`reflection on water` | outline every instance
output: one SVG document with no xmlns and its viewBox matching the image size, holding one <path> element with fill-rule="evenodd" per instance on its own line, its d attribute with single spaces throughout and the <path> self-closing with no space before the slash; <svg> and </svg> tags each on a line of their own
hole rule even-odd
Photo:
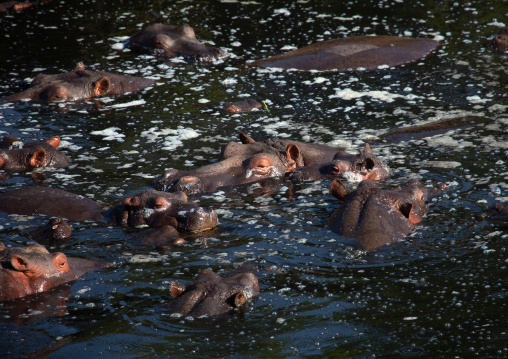
<svg viewBox="0 0 508 359">
<path fill-rule="evenodd" d="M 103 222 L 72 223 L 73 235 L 69 241 L 50 249 L 72 255 L 107 258 L 118 266 L 85 276 L 73 285 L 65 315 L 22 322 L 2 317 L 2 344 L 32 338 L 33 351 L 7 344 L 8 354 L 51 353 L 52 357 L 94 357 L 104 354 L 126 357 L 239 356 L 277 357 L 312 356 L 507 356 L 506 324 L 506 227 L 486 223 L 481 213 L 495 201 L 508 202 L 506 56 L 491 53 L 489 39 L 508 23 L 508 5 L 502 0 L 441 3 L 432 1 L 402 2 L 357 1 L 193 2 L 76 1 L 54 2 L 22 12 L 1 14 L 0 96 L 26 89 L 29 80 L 40 72 L 57 73 L 71 70 L 81 60 L 90 69 L 157 78 L 154 88 L 114 99 L 52 105 L 26 104 L 0 104 L 0 134 L 38 140 L 59 134 L 63 149 L 74 161 L 67 169 L 6 176 L 0 184 L 2 191 L 33 183 L 33 177 L 46 186 L 61 188 L 108 204 L 149 187 L 151 179 L 168 168 L 191 169 L 216 161 L 221 146 L 243 132 L 259 140 L 275 137 L 331 144 L 355 153 L 369 140 L 373 152 L 392 167 L 393 178 L 381 184 L 385 189 L 404 185 L 409 177 L 429 183 L 446 182 L 451 189 L 432 203 L 422 225 L 403 242 L 369 254 L 352 251 L 345 240 L 326 229 L 326 220 L 339 204 L 328 193 L 328 180 L 293 185 L 288 182 L 243 187 L 195 198 L 200 205 L 215 207 L 222 225 L 212 233 L 190 235 L 185 245 L 169 252 L 139 245 L 135 240 L 141 230 L 123 230 Z M 309 73 L 249 68 L 245 63 L 324 40 L 347 36 L 369 34 L 442 38 L 440 49 L 427 58 L 400 67 L 369 72 Z M 249 305 L 243 318 L 235 313 L 221 320 L 173 319 L 168 314 L 170 280 L 188 283 L 205 267 L 223 275 L 240 266 L 256 271 L 262 292 Z M 232 57 L 218 64 L 195 66 L 131 53 L 121 43 L 147 23 L 190 23 L 201 42 L 227 50 Z M 0 215 L 0 240 L 6 244 L 27 243 L 33 230 L 47 222 L 47 218 Z M 391 130 L 451 118 L 471 119 L 473 126 L 465 125 L 444 132 L 389 141 L 378 136 Z M 266 103 L 268 109 L 230 116 L 222 113 L 220 104 L 250 97 Z"/>
</svg>

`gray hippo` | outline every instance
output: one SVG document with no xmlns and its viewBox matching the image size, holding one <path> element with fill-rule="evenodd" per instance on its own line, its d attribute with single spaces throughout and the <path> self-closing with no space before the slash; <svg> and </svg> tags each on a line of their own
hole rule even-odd
<svg viewBox="0 0 508 359">
<path fill-rule="evenodd" d="M 42 74 L 37 75 L 33 80 L 29 88 L 23 91 L 0 99 L 0 101 L 9 102 L 27 101 L 44 103 L 74 101 L 84 100 L 104 96 L 114 96 L 136 91 L 154 85 L 153 80 L 144 78 L 131 76 L 114 74 L 101 71 L 94 71 L 86 70 L 83 63 L 79 63 L 73 71 L 61 74 L 50 75 Z"/>
<path fill-rule="evenodd" d="M 176 281 L 170 282 L 170 290 L 171 296 L 176 299 L 172 303 L 170 309 L 170 313 L 178 314 L 195 317 L 201 317 L 205 316 L 209 317 L 219 315 L 241 306 L 248 300 L 259 293 L 258 278 L 251 272 L 241 273 L 232 277 L 226 278 L 222 278 L 217 274 L 210 270 L 205 269 L 195 278 L 194 282 L 187 286 Z"/>
<path fill-rule="evenodd" d="M 417 60 L 427 55 L 438 47 L 439 42 L 431 39 L 411 38 L 387 36 L 356 36 L 319 42 L 293 51 L 264 59 L 256 60 L 248 65 L 259 67 L 268 67 L 309 71 L 313 70 L 328 71 L 332 70 L 339 71 L 346 71 L 360 69 L 373 70 L 385 65 L 392 67 Z"/>
<path fill-rule="evenodd" d="M 210 62 L 226 58 L 227 54 L 219 48 L 211 47 L 207 47 L 197 40 L 193 28 L 187 24 L 176 26 L 157 23 L 149 26 L 128 39 L 127 46 L 136 52 L 168 57 L 170 58 L 183 56 L 187 62 Z"/>
<path fill-rule="evenodd" d="M 421 221 L 427 209 L 425 203 L 427 199 L 440 193 L 445 189 L 446 185 L 440 184 L 434 188 L 427 188 L 419 180 L 410 180 L 405 188 L 397 190 L 384 190 L 379 188 L 371 180 L 366 180 L 360 183 L 357 189 L 351 190 L 336 180 L 331 183 L 330 191 L 343 205 L 333 213 L 327 225 L 335 232 L 343 236 L 355 239 L 356 246 L 360 249 L 370 251 L 403 238 L 413 230 Z"/>
</svg>

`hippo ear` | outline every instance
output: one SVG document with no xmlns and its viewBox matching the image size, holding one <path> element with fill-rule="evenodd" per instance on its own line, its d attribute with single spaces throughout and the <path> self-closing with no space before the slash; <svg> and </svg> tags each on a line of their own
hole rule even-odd
<svg viewBox="0 0 508 359">
<path fill-rule="evenodd" d="M 300 150 L 296 144 L 289 144 L 286 150 L 286 154 L 289 160 L 290 164 L 288 168 L 288 172 L 290 172 L 295 168 L 304 166 L 303 159 L 302 159 Z"/>
<path fill-rule="evenodd" d="M 402 203 L 399 207 L 399 211 L 412 223 L 416 225 L 417 224 L 421 222 L 421 217 L 415 214 L 413 210 L 412 211 L 413 206 L 411 203 L 407 202 L 408 203 Z"/>
<path fill-rule="evenodd" d="M 0 252 L 4 251 L 6 248 L 6 247 L 1 241 L 0 243 Z"/>
<path fill-rule="evenodd" d="M 245 134 L 241 132 L 239 134 L 239 138 L 242 143 L 244 144 L 255 143 L 256 141 L 250 137 Z"/>
<path fill-rule="evenodd" d="M 31 156 L 29 162 L 31 168 L 36 168 L 43 167 L 46 161 L 47 153 L 45 152 L 47 151 L 42 148 L 38 148 Z"/>
<path fill-rule="evenodd" d="M 247 300 L 247 299 L 244 293 L 242 292 L 238 292 L 234 297 L 234 303 L 236 307 L 238 307 L 244 304 Z"/>
<path fill-rule="evenodd" d="M 371 154 L 371 149 L 369 144 L 367 142 L 364 147 L 364 149 L 363 153 L 366 153 Z"/>
<path fill-rule="evenodd" d="M 185 285 L 177 281 L 171 281 L 170 284 L 170 293 L 173 298 L 177 298 L 178 297 L 185 291 L 186 287 Z"/>
<path fill-rule="evenodd" d="M 61 140 L 59 136 L 54 136 L 45 141 L 45 142 L 55 148 L 57 148 L 60 144 Z"/>
<path fill-rule="evenodd" d="M 104 76 L 100 78 L 100 79 L 93 83 L 93 90 L 92 97 L 103 96 L 107 95 L 111 85 L 110 79 Z"/>
<path fill-rule="evenodd" d="M 71 270 L 70 269 L 66 255 L 64 253 L 58 252 L 53 255 L 53 260 L 54 268 L 60 273 L 66 273 Z"/>
<path fill-rule="evenodd" d="M 331 195 L 338 199 L 338 200 L 342 202 L 345 201 L 345 197 L 352 191 L 348 188 L 341 182 L 337 180 L 333 180 L 331 184 L 330 191 Z"/>
<path fill-rule="evenodd" d="M 29 259 L 24 256 L 16 254 L 13 254 L 10 260 L 12 267 L 17 271 L 24 272 L 26 271 L 30 271 L 33 266 L 33 264 Z"/>
</svg>

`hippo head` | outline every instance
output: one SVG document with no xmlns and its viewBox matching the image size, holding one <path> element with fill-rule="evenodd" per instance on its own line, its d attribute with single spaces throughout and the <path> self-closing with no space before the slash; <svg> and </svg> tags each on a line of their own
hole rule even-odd
<svg viewBox="0 0 508 359">
<path fill-rule="evenodd" d="M 120 224 L 127 226 L 141 226 L 146 225 L 152 227 L 172 226 L 181 232 L 195 232 L 208 230 L 216 226 L 218 221 L 216 213 L 213 209 L 200 207 L 194 203 L 188 202 L 186 194 L 182 192 L 167 193 L 154 190 L 147 190 L 125 199 L 122 204 L 115 207 L 111 210 L 111 215 L 114 222 Z"/>
<path fill-rule="evenodd" d="M 252 182 L 266 178 L 283 177 L 286 173 L 290 173 L 296 168 L 302 165 L 301 162 L 301 155 L 298 146 L 294 144 L 289 144 L 285 150 L 280 153 L 274 151 L 268 150 L 255 154 L 250 158 L 244 162 L 245 174 L 245 178 Z"/>
<path fill-rule="evenodd" d="M 51 167 L 58 168 L 65 167 L 71 162 L 70 158 L 60 152 L 56 149 L 61 142 L 60 137 L 54 136 L 44 141 L 24 142 L 12 136 L 7 136 L 0 143 L 0 169 L 15 170 L 29 170 L 42 167 Z"/>
<path fill-rule="evenodd" d="M 55 102 L 77 101 L 97 97 L 106 96 L 111 86 L 110 78 L 103 76 L 95 81 L 90 81 L 89 77 L 82 77 L 72 80 L 53 83 L 46 85 L 39 95 L 39 100 L 46 103 Z"/>
<path fill-rule="evenodd" d="M 187 24 L 178 26 L 161 24 L 154 24 L 143 30 L 129 39 L 129 43 L 130 47 L 139 52 L 170 57 L 178 57 L 183 56 L 188 62 L 210 62 L 228 57 L 220 48 L 208 47 L 199 42 L 196 37 L 193 28 Z"/>
<path fill-rule="evenodd" d="M 208 269 L 204 270 L 196 277 L 194 282 L 187 286 L 173 280 L 170 285 L 170 293 L 175 299 L 171 306 L 171 313 L 196 317 L 211 316 L 222 314 L 227 312 L 246 303 L 246 301 L 259 293 L 258 278 L 251 272 L 241 273 L 235 276 L 223 279 L 217 274 Z"/>
<path fill-rule="evenodd" d="M 495 36 L 492 40 L 492 44 L 493 48 L 494 51 L 500 53 L 504 53 L 508 51 L 508 26 L 504 26 L 500 31 L 499 34 Z"/>
<path fill-rule="evenodd" d="M 25 247 L 13 247 L 7 248 L 0 242 L 0 301 L 15 299 L 42 292 L 65 283 L 71 282 L 88 272 L 97 268 L 110 266 L 110 264 L 97 260 L 92 260 L 72 257 L 68 257 L 63 253 L 60 252 L 52 254 L 42 245 L 35 243 L 31 243 Z"/>
<path fill-rule="evenodd" d="M 359 182 L 368 179 L 373 181 L 386 179 L 386 178 L 390 177 L 390 171 L 387 165 L 372 154 L 369 144 L 365 144 L 364 151 L 357 155 L 344 156 L 339 153 L 336 154 L 330 166 L 330 173 L 335 177 L 340 177 Z"/>
</svg>

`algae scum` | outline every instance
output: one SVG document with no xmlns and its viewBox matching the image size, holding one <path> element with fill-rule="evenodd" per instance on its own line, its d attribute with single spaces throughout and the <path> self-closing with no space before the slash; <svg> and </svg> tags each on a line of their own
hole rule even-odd
<svg viewBox="0 0 508 359">
<path fill-rule="evenodd" d="M 197 197 L 198 204 L 216 209 L 221 226 L 210 232 L 185 236 L 188 244 L 170 252 L 139 245 L 134 238 L 147 229 L 126 230 L 101 222 L 72 223 L 73 235 L 69 242 L 47 248 L 73 256 L 96 257 L 116 262 L 113 268 L 90 273 L 75 283 L 59 315 L 43 316 L 39 307 L 19 316 L 2 308 L 0 347 L 8 356 L 91 357 L 106 355 L 125 358 L 134 357 L 404 357 L 507 357 L 507 228 L 485 222 L 482 212 L 496 201 L 508 202 L 508 103 L 506 87 L 508 57 L 492 53 L 488 42 L 508 20 L 507 1 L 436 2 L 432 1 L 245 1 L 141 2 L 125 1 L 56 1 L 19 13 L 1 13 L 0 72 L 1 97 L 22 90 L 39 72 L 58 73 L 71 70 L 81 60 L 90 69 L 157 78 L 155 87 L 113 99 L 54 105 L 24 104 L 0 104 L 0 136 L 19 136 L 26 140 L 62 136 L 62 150 L 74 160 L 69 168 L 6 176 L 0 184 L 1 191 L 32 184 L 34 176 L 44 185 L 80 194 L 103 203 L 115 203 L 150 186 L 151 179 L 168 168 L 191 169 L 216 161 L 221 147 L 241 131 L 258 140 L 275 137 L 337 145 L 355 153 L 370 141 L 373 152 L 390 165 L 393 177 L 381 185 L 389 189 L 405 184 L 408 178 L 447 183 L 450 190 L 432 202 L 422 225 L 403 241 L 373 253 L 352 251 L 347 242 L 326 228 L 326 220 L 339 204 L 328 194 L 329 180 L 299 184 L 273 181 Z M 246 63 L 324 40 L 348 36 L 373 34 L 441 39 L 440 48 L 428 57 L 406 65 L 372 71 L 336 72 L 299 72 L 247 67 Z M 261 292 L 245 310 L 217 320 L 193 320 L 168 316 L 170 280 L 189 283 L 205 267 L 225 276 L 247 269 L 257 271 Z M 200 41 L 227 50 L 231 58 L 211 65 L 193 65 L 132 53 L 122 45 L 127 37 L 152 22 L 190 23 Z M 33 229 L 47 222 L 47 218 L 0 215 L 0 240 L 7 245 L 26 244 Z M 469 123 L 435 135 L 381 139 L 380 135 L 388 131 L 444 119 L 468 117 Z M 248 97 L 265 102 L 268 109 L 230 116 L 220 111 L 220 103 Z"/>
</svg>

